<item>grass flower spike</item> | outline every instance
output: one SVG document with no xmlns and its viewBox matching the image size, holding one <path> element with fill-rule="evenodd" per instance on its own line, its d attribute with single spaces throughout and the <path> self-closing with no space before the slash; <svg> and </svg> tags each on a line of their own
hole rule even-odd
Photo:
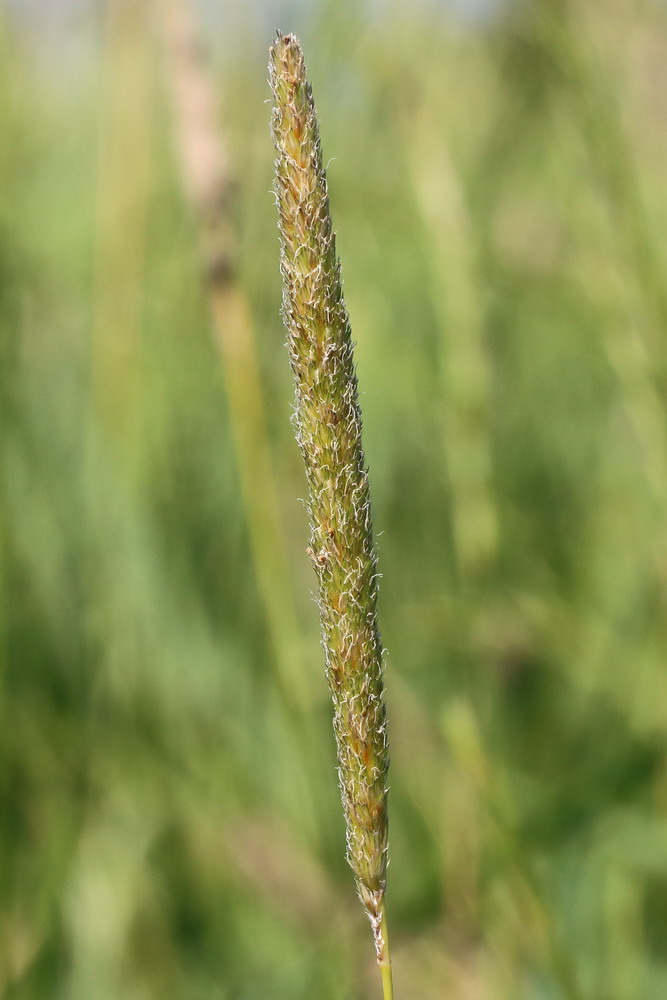
<svg viewBox="0 0 667 1000">
<path fill-rule="evenodd" d="M 387 792 L 388 750 L 383 682 L 383 654 L 376 613 L 378 578 L 371 517 L 369 488 L 361 438 L 361 422 L 350 325 L 343 294 L 314 105 L 300 46 L 294 35 L 278 35 L 270 53 L 270 79 L 274 97 L 273 132 L 277 151 L 275 184 L 282 247 L 283 315 L 288 333 L 288 346 L 296 387 L 295 425 L 307 472 L 311 531 L 310 553 L 318 577 L 320 615 L 327 676 L 333 700 L 340 783 L 347 830 L 347 856 L 354 873 L 360 898 L 371 920 L 386 999 L 392 996 L 384 901 L 387 860 Z"/>
</svg>

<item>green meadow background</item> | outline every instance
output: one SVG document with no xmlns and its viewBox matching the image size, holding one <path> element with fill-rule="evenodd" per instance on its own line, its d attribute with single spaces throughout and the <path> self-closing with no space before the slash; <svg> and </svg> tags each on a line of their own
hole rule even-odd
<svg viewBox="0 0 667 1000">
<path fill-rule="evenodd" d="M 664 1000 L 667 977 L 667 8 L 657 0 L 525 0 L 478 20 L 457 17 L 448 6 L 321 1 L 280 20 L 301 34 L 316 98 L 357 357 L 381 571 L 381 608 L 392 747 L 390 909 L 397 1000 Z M 344 834 L 307 539 L 303 470 L 290 425 L 292 390 L 282 328 L 266 62 L 274 19 L 233 9 L 233 39 L 205 28 L 219 108 L 220 137 L 233 177 L 234 294 L 247 310 L 241 339 L 216 332 L 200 267 L 197 227 L 182 189 L 158 13 L 146 3 L 110 0 L 79 21 L 74 44 L 66 28 L 45 37 L 14 3 L 0 13 L 0 997 L 14 1000 L 376 1000 L 380 990 L 370 933 L 344 859 Z"/>
</svg>

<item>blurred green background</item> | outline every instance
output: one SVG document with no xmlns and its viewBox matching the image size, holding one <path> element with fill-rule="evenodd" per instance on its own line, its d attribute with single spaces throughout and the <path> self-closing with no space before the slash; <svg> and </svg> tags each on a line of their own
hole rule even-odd
<svg viewBox="0 0 667 1000">
<path fill-rule="evenodd" d="M 461 5 L 335 2 L 232 10 L 226 22 L 201 12 L 231 189 L 223 210 L 235 269 L 216 305 L 214 283 L 202 280 L 201 236 L 183 185 L 161 6 L 110 0 L 88 7 L 4 5 L 0 19 L 0 996 L 9 1000 L 359 1000 L 380 996 L 371 938 L 348 871 L 303 505 L 304 475 L 290 427 L 292 389 L 282 326 L 265 54 L 275 25 L 301 34 L 318 107 L 357 357 L 381 567 L 381 623 L 385 645 L 392 746 L 390 908 L 397 1000 L 662 1000 L 667 994 L 667 98 L 667 9 L 657 0 L 525 0 L 466 19 Z"/>
</svg>

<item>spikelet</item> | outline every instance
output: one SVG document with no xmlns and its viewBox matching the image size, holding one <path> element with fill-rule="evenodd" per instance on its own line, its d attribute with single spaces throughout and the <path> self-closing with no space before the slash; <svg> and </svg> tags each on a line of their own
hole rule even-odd
<svg viewBox="0 0 667 1000">
<path fill-rule="evenodd" d="M 369 487 L 361 439 L 361 420 L 349 319 L 344 301 L 314 105 L 300 46 L 295 36 L 278 34 L 270 53 L 270 80 L 274 96 L 273 133 L 277 152 L 275 190 L 278 204 L 283 286 L 283 316 L 288 333 L 288 347 L 296 388 L 295 427 L 308 478 L 311 538 L 309 551 L 318 577 L 320 616 L 327 677 L 333 700 L 340 783 L 347 830 L 347 856 L 355 876 L 359 895 L 372 922 L 379 964 L 388 963 L 383 922 L 387 858 L 387 790 L 388 750 L 383 682 L 383 655 L 376 614 L 378 577 L 371 518 Z"/>
</svg>

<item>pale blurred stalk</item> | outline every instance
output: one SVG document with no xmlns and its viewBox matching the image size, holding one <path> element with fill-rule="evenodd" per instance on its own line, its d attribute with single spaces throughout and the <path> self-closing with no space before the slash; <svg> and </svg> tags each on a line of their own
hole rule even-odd
<svg viewBox="0 0 667 1000">
<path fill-rule="evenodd" d="M 474 592 L 497 562 L 498 522 L 493 486 L 490 443 L 489 364 L 484 345 L 484 310 L 481 285 L 478 278 L 469 219 L 458 175 L 440 125 L 432 119 L 425 108 L 405 125 L 403 144 L 412 183 L 427 238 L 427 255 L 433 302 L 439 329 L 440 380 L 444 415 L 444 443 L 452 510 L 454 544 L 460 585 L 464 592 Z"/>
<path fill-rule="evenodd" d="M 107 0 L 104 10 L 94 232 L 92 322 L 84 468 L 87 598 L 85 625 L 90 663 L 100 660 L 107 680 L 120 692 L 134 690 L 141 672 L 138 668 L 141 648 L 137 608 L 127 595 L 140 570 L 139 555 L 132 543 L 132 528 L 124 511 L 139 499 L 142 473 L 140 383 L 147 248 L 147 227 L 152 167 L 152 125 L 154 117 L 154 78 L 146 7 L 131 0 Z"/>
<path fill-rule="evenodd" d="M 667 423 L 664 404 L 660 398 L 662 359 L 667 321 L 667 279 L 658 246 L 656 228 L 649 217 L 631 133 L 624 122 L 619 89 L 613 82 L 613 67 L 606 63 L 595 32 L 595 8 L 565 0 L 552 4 L 543 0 L 536 12 L 536 29 L 565 81 L 569 107 L 578 127 L 581 145 L 591 172 L 591 185 L 606 207 L 607 225 L 595 235 L 606 243 L 597 261 L 597 273 L 586 282 L 585 292 L 608 308 L 608 317 L 601 331 L 608 361 L 618 381 L 625 407 L 643 452 L 648 486 L 661 505 L 667 504 Z M 582 220 L 584 229 L 588 215 Z"/>
<path fill-rule="evenodd" d="M 533 860 L 527 851 L 517 830 L 516 810 L 508 777 L 501 761 L 496 759 L 486 746 L 476 713 L 468 700 L 460 699 L 449 703 L 444 710 L 441 721 L 442 731 L 453 760 L 469 783 L 471 790 L 479 801 L 483 834 L 493 849 L 494 856 L 501 860 L 516 913 L 520 915 L 522 934 L 531 941 L 531 953 L 538 954 L 559 985 L 563 996 L 571 1000 L 584 1000 L 577 969 L 555 918 L 551 904 L 534 869 Z M 516 936 L 516 923 L 511 924 L 511 914 L 506 924 L 489 936 L 490 944 L 507 957 L 515 941 L 504 939 Z"/>
<path fill-rule="evenodd" d="M 611 238 L 622 261 L 621 265 L 625 281 L 634 287 L 642 310 L 649 320 L 649 348 L 663 348 L 667 327 L 667 285 L 664 262 L 660 246 L 660 231 L 653 218 L 643 187 L 640 168 L 624 101 L 628 90 L 619 84 L 615 74 L 623 71 L 623 64 L 615 66 L 609 48 L 600 37 L 596 5 L 583 3 L 578 0 L 561 0 L 545 7 L 543 18 L 548 43 L 569 85 L 570 107 L 579 120 L 584 147 L 589 157 L 598 189 L 604 194 L 612 226 Z M 601 15 L 617 20 L 617 31 L 623 32 L 634 20 L 631 4 L 622 13 L 622 3 Z"/>
<path fill-rule="evenodd" d="M 4 246 L 0 245 L 0 322 L 0 719 L 4 705 L 5 692 L 4 688 L 7 657 L 8 624 L 7 591 L 7 522 L 6 499 L 7 455 L 7 432 L 9 417 L 9 385 L 8 374 L 11 358 L 11 332 L 4 314 L 5 295 L 2 286 L 7 279 L 4 266 Z M 7 66 L 9 40 L 7 36 L 6 14 L 0 9 L 0 85 L 2 89 L 0 100 L 0 130 L 5 137 L 9 134 L 10 116 L 7 96 L 10 78 Z M 9 170 L 7 143 L 3 143 L 0 153 L 0 192 L 6 196 L 9 192 L 8 178 Z"/>
<path fill-rule="evenodd" d="M 147 221 L 152 165 L 152 128 L 155 107 L 153 64 L 146 6 L 131 0 L 108 0 L 106 7 L 105 53 L 103 58 L 98 167 L 95 246 L 93 319 L 91 354 L 91 397 L 94 430 L 105 461 L 115 462 L 126 483 L 136 480 L 140 466 L 139 385 L 147 243 Z"/>
</svg>

